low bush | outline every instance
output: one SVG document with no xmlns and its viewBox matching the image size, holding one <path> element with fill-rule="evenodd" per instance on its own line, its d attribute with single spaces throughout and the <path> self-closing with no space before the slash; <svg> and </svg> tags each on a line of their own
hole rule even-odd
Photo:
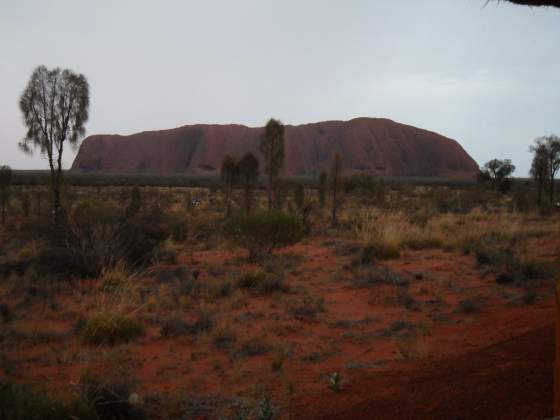
<svg viewBox="0 0 560 420">
<path fill-rule="evenodd" d="M 160 330 L 160 335 L 163 337 L 169 338 L 181 336 L 190 334 L 192 330 L 190 325 L 181 319 L 177 318 L 172 318 L 165 321 Z"/>
<path fill-rule="evenodd" d="M 270 346 L 263 337 L 257 336 L 258 337 L 253 337 L 243 342 L 239 347 L 237 351 L 237 355 L 245 357 L 252 357 L 256 356 L 263 355 L 269 352 Z"/>
<path fill-rule="evenodd" d="M 228 349 L 237 341 L 237 337 L 234 331 L 229 328 L 225 327 L 221 327 L 216 329 L 211 333 L 212 335 L 211 339 L 214 346 L 219 349 L 224 350 Z"/>
<path fill-rule="evenodd" d="M 284 283 L 283 278 L 279 275 L 272 274 L 261 271 L 249 271 L 251 272 L 246 272 L 240 275 L 236 282 L 236 287 L 242 289 L 248 290 L 257 294 L 270 294 L 276 292 L 283 292 L 287 291 L 287 287 Z"/>
<path fill-rule="evenodd" d="M 397 294 L 397 302 L 405 307 L 407 310 L 416 311 L 419 309 L 419 304 L 415 297 L 408 292 L 407 290 L 402 290 L 401 288 Z"/>
<path fill-rule="evenodd" d="M 87 420 L 96 418 L 95 414 L 87 409 L 84 405 L 75 402 L 67 406 L 60 400 L 54 398 L 41 389 L 33 387 L 27 384 L 13 384 L 0 381 L 0 418 L 8 420 L 55 420 L 77 418 Z"/>
<path fill-rule="evenodd" d="M 289 304 L 288 311 L 295 319 L 308 321 L 317 319 L 317 314 L 325 312 L 324 299 L 320 298 L 315 298 L 306 294 L 302 302 L 296 303 L 293 302 Z"/>
<path fill-rule="evenodd" d="M 555 270 L 553 266 L 547 263 L 532 261 L 523 261 L 516 257 L 511 249 L 506 248 L 504 249 L 480 249 L 476 251 L 476 257 L 477 263 L 481 266 L 489 266 L 497 273 L 496 278 L 496 282 L 500 284 L 521 283 L 534 280 L 540 280 L 553 278 L 555 274 Z"/>
<path fill-rule="evenodd" d="M 187 266 L 183 265 L 172 267 L 165 267 L 158 269 L 156 273 L 156 277 L 159 283 L 169 283 L 173 281 L 177 281 L 181 283 L 189 281 L 193 279 L 192 273 Z"/>
<path fill-rule="evenodd" d="M 406 286 L 410 283 L 388 267 L 375 267 L 370 267 L 366 270 L 359 270 L 354 279 L 353 286 L 357 288 L 367 288 L 387 284 L 387 285 L 402 286 Z"/>
<path fill-rule="evenodd" d="M 94 412 L 98 419 L 116 420 L 117 419 L 145 419 L 146 415 L 136 402 L 137 398 L 132 392 L 131 383 L 122 381 L 114 382 L 110 382 L 101 380 L 90 375 L 86 374 L 80 378 L 78 385 L 81 397 Z"/>
<path fill-rule="evenodd" d="M 105 344 L 114 345 L 120 343 L 133 341 L 144 334 L 144 329 L 142 325 L 132 318 L 120 314 L 108 312 L 102 312 L 87 320 L 81 332 L 82 337 L 84 342 L 88 344 Z"/>
<path fill-rule="evenodd" d="M 477 312 L 480 310 L 480 304 L 474 300 L 472 299 L 464 299 L 459 302 L 458 306 L 457 311 L 464 314 L 469 314 Z"/>
<path fill-rule="evenodd" d="M 275 249 L 285 247 L 296 243 L 304 237 L 303 227 L 296 217 L 279 212 L 261 212 L 248 215 L 234 217 L 227 221 L 225 225 L 225 233 L 236 243 L 249 251 L 249 259 L 253 261 L 272 253 Z"/>
<path fill-rule="evenodd" d="M 360 258 L 360 264 L 374 264 L 376 260 L 380 260 L 397 259 L 400 255 L 400 251 L 397 245 L 393 243 L 387 242 L 380 242 L 370 243 L 362 248 Z"/>
</svg>

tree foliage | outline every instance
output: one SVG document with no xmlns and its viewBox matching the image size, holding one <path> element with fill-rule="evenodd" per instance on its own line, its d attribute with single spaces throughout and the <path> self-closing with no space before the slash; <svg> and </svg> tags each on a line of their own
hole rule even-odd
<svg viewBox="0 0 560 420">
<path fill-rule="evenodd" d="M 511 185 L 510 180 L 511 174 L 515 171 L 516 167 L 512 163 L 510 159 L 506 159 L 502 160 L 498 159 L 493 159 L 485 163 L 486 164 L 480 169 L 479 179 L 483 181 L 489 180 L 495 188 L 501 191 L 508 191 Z"/>
<path fill-rule="evenodd" d="M 265 166 L 264 170 L 268 177 L 268 207 L 270 211 L 273 205 L 276 180 L 283 166 L 284 160 L 284 137 L 285 129 L 281 121 L 274 119 L 270 119 L 267 123 L 264 130 L 264 134 L 261 140 L 260 149 L 265 161 Z"/>
<path fill-rule="evenodd" d="M 554 180 L 556 175 L 560 169 L 560 137 L 553 135 L 537 138 L 529 150 L 533 153 L 533 158 L 531 170 L 531 174 L 538 184 L 539 192 L 543 189 L 548 189 L 550 202 L 554 204 Z"/>
<path fill-rule="evenodd" d="M 47 157 L 51 173 L 51 184 L 53 196 L 53 212 L 55 227 L 59 224 L 60 208 L 60 187 L 62 180 L 62 159 L 65 143 L 75 148 L 85 133 L 85 124 L 88 120 L 89 98 L 89 85 L 84 75 L 75 73 L 70 70 L 57 68 L 50 70 L 43 66 L 39 66 L 34 70 L 28 83 L 19 100 L 19 105 L 27 131 L 24 138 L 19 144 L 24 152 L 31 153 L 35 149 L 39 149 L 42 154 Z"/>
</svg>

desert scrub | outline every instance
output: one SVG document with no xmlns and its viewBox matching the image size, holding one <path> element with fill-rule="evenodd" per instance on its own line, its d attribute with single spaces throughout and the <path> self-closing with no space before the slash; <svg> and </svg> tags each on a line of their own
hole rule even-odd
<svg viewBox="0 0 560 420">
<path fill-rule="evenodd" d="M 356 236 L 362 243 L 362 248 L 361 263 L 372 263 L 377 259 L 389 259 L 398 258 L 400 254 L 400 248 L 402 244 L 402 233 L 406 223 L 404 219 L 397 213 L 392 214 L 375 211 L 364 211 L 357 215 L 352 222 L 354 231 Z"/>
<path fill-rule="evenodd" d="M 272 253 L 276 249 L 288 246 L 297 243 L 303 238 L 304 234 L 303 227 L 296 217 L 279 212 L 260 212 L 249 215 L 233 217 L 227 221 L 224 227 L 226 233 L 236 244 L 249 251 L 249 260 L 254 261 Z"/>
<path fill-rule="evenodd" d="M 171 264 L 176 264 L 179 253 L 181 248 L 179 244 L 172 239 L 168 238 L 154 250 L 154 260 L 160 262 Z"/>
<path fill-rule="evenodd" d="M 282 276 L 258 270 L 254 271 L 246 272 L 240 275 L 235 284 L 236 288 L 247 290 L 257 294 L 270 294 L 276 292 L 286 292 L 288 289 L 285 284 Z"/>
<path fill-rule="evenodd" d="M 430 348 L 426 340 L 425 335 L 419 332 L 415 332 L 397 336 L 394 339 L 397 352 L 401 358 L 408 359 L 422 359 L 426 357 L 430 354 Z"/>
<path fill-rule="evenodd" d="M 457 308 L 457 312 L 464 314 L 471 314 L 479 311 L 481 307 L 481 305 L 479 302 L 472 298 L 467 298 L 469 299 L 464 299 L 460 301 Z"/>
<path fill-rule="evenodd" d="M 33 387 L 27 384 L 17 384 L 7 383 L 0 380 L 0 418 L 14 420 L 53 420 L 79 418 L 84 420 L 96 418 L 95 413 L 89 410 L 87 405 L 78 400 L 73 401 L 67 405 L 62 400 L 58 400 L 41 389 Z"/>
<path fill-rule="evenodd" d="M 366 269 L 357 270 L 353 278 L 353 287 L 358 288 L 368 288 L 381 285 L 408 286 L 409 282 L 407 279 L 403 278 L 397 273 L 389 268 L 385 267 L 373 266 Z"/>
<path fill-rule="evenodd" d="M 115 268 L 108 270 L 104 271 L 102 275 L 100 289 L 101 292 L 110 294 L 115 293 L 120 293 L 125 291 L 129 287 L 128 283 L 129 277 L 126 271 L 124 264 L 118 264 Z"/>
<path fill-rule="evenodd" d="M 163 337 L 175 337 L 183 335 L 195 335 L 207 332 L 213 329 L 215 324 L 213 316 L 209 313 L 205 312 L 200 312 L 195 320 L 191 322 L 186 322 L 179 318 L 171 318 L 165 321 L 160 330 L 160 335 Z"/>
<path fill-rule="evenodd" d="M 487 267 L 496 272 L 496 281 L 500 284 L 505 284 L 514 283 L 519 285 L 529 281 L 550 279 L 554 277 L 555 273 L 554 267 L 549 263 L 533 261 L 523 261 L 516 257 L 511 248 L 493 248 L 487 246 L 478 248 L 475 255 L 478 265 L 483 268 Z"/>
<path fill-rule="evenodd" d="M 239 346 L 236 352 L 236 356 L 247 357 L 252 357 L 267 354 L 270 350 L 271 347 L 264 337 L 260 336 L 256 336 L 248 339 L 242 342 Z"/>
<path fill-rule="evenodd" d="M 214 330 L 211 334 L 211 340 L 215 348 L 222 350 L 226 350 L 232 347 L 237 340 L 237 336 L 233 330 L 227 326 L 220 326 Z"/>
<path fill-rule="evenodd" d="M 83 341 L 88 344 L 105 344 L 114 345 L 120 343 L 129 342 L 135 340 L 144 334 L 144 328 L 139 322 L 125 315 L 108 312 L 99 313 L 88 319 L 82 329 L 81 334 Z"/>
<path fill-rule="evenodd" d="M 317 298 L 309 295 L 305 295 L 302 302 L 288 302 L 288 313 L 298 320 L 315 320 L 318 314 L 325 312 L 325 302 L 323 298 Z"/>
<path fill-rule="evenodd" d="M 133 393 L 131 384 L 129 382 L 115 381 L 97 378 L 89 373 L 85 373 L 81 377 L 77 386 L 79 391 L 80 398 L 89 408 L 96 415 L 92 418 L 105 419 L 145 419 L 145 414 L 140 405 L 141 400 L 138 394 Z"/>
</svg>

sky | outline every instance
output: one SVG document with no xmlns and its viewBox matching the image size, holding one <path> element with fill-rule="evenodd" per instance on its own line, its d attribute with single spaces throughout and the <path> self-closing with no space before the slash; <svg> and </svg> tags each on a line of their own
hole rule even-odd
<svg viewBox="0 0 560 420">
<path fill-rule="evenodd" d="M 199 123 L 235 123 L 261 127 L 271 116 L 290 124 L 369 117 L 383 117 L 443 134 L 458 141 L 480 165 L 493 158 L 510 158 L 517 167 L 516 176 L 526 176 L 530 167 L 529 145 L 539 136 L 560 132 L 560 9 L 532 8 L 482 0 L 345 0 L 241 0 L 171 1 L 0 0 L 0 165 L 7 164 L 16 169 L 47 169 L 47 161 L 37 152 L 30 158 L 16 147 L 26 132 L 17 103 L 35 66 L 68 68 L 85 75 L 90 83 L 90 115 L 85 134 L 125 134 Z M 71 166 L 74 156 L 70 149 L 64 155 L 65 168 Z"/>
</svg>

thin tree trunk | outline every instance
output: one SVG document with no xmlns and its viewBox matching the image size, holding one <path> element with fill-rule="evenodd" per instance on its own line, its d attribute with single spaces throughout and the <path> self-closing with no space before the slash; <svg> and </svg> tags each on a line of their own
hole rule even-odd
<svg viewBox="0 0 560 420">
<path fill-rule="evenodd" d="M 268 210 L 271 211 L 273 206 L 273 178 L 272 171 L 269 175 L 268 190 Z"/>
</svg>

